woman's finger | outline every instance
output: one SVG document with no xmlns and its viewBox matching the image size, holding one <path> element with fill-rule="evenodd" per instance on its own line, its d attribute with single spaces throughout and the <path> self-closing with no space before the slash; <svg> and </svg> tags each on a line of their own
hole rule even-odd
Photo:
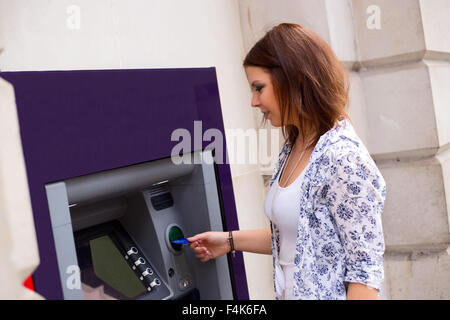
<svg viewBox="0 0 450 320">
<path fill-rule="evenodd" d="M 200 259 L 200 258 L 204 257 L 204 254 L 202 253 L 196 253 L 195 256 Z"/>
<path fill-rule="evenodd" d="M 204 239 L 207 235 L 207 232 L 203 233 L 201 233 L 191 237 L 190 237 L 186 239 L 190 242 L 200 241 Z"/>
<path fill-rule="evenodd" d="M 198 253 L 198 254 L 206 252 L 204 251 L 206 250 L 202 247 L 198 247 L 193 249 L 194 253 Z"/>
<path fill-rule="evenodd" d="M 198 246 L 198 242 L 195 241 L 195 242 L 190 243 L 188 246 L 192 249 L 196 248 Z"/>
</svg>

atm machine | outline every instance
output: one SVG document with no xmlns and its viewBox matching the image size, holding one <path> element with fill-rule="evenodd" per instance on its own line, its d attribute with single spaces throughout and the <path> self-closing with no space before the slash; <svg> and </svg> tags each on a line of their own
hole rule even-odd
<svg viewBox="0 0 450 320">
<path fill-rule="evenodd" d="M 211 150 L 193 153 L 194 163 L 199 163 L 200 159 L 207 159 L 199 164 L 175 164 L 169 158 L 88 175 L 49 184 L 45 186 L 48 199 L 61 281 L 76 281 L 71 285 L 62 284 L 65 299 L 214 299 L 233 299 L 228 262 L 225 256 L 206 263 L 199 262 L 191 250 L 171 241 L 207 230 L 223 230 L 216 178 Z M 66 276 L 66 270 L 72 266 L 78 266 L 82 281 Z"/>
<path fill-rule="evenodd" d="M 171 133 L 178 128 L 186 128 L 194 137 L 193 121 L 202 121 L 203 129 L 214 128 L 224 132 L 214 67 L 193 69 L 113 70 L 22 72 L 2 72 L 0 75 L 14 85 L 24 153 L 41 262 L 32 276 L 36 290 L 48 299 L 127 299 L 150 300 L 185 299 L 249 299 L 242 255 L 239 251 L 234 259 L 229 255 L 202 263 L 187 246 L 171 242 L 176 239 L 211 230 L 222 231 L 238 229 L 230 171 L 227 163 L 216 163 L 216 149 L 208 148 L 205 140 L 182 157 L 191 160 L 180 164 L 174 162 L 171 150 L 178 141 L 171 141 Z"/>
</svg>

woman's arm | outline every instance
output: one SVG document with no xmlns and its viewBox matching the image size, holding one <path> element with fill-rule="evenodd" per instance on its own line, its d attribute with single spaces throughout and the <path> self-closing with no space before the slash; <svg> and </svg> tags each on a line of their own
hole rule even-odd
<svg viewBox="0 0 450 320">
<path fill-rule="evenodd" d="M 383 256 L 385 247 L 381 217 L 384 206 L 386 187 L 385 181 L 375 164 L 368 155 L 349 147 L 349 151 L 343 149 L 341 155 L 335 157 L 332 170 L 335 174 L 330 178 L 327 205 L 335 221 L 345 253 L 346 270 L 344 280 L 348 284 L 347 299 L 376 299 L 377 291 L 381 286 L 384 274 L 383 267 Z"/>
<path fill-rule="evenodd" d="M 265 229 L 251 230 L 243 230 L 233 231 L 233 239 L 235 250 L 255 253 L 266 254 L 271 254 L 271 231 L 269 227 Z"/>
<path fill-rule="evenodd" d="M 378 298 L 378 290 L 363 284 L 359 283 L 349 283 L 348 287 L 347 296 L 347 300 L 377 300 Z"/>
<path fill-rule="evenodd" d="M 220 232 L 208 231 L 188 238 L 189 246 L 194 252 L 196 256 L 203 262 L 213 259 L 228 253 L 231 249 L 228 243 L 228 232 Z M 233 241 L 235 250 L 256 253 L 267 254 L 271 254 L 271 231 L 269 227 L 265 229 L 249 230 L 241 230 L 233 231 Z"/>
</svg>

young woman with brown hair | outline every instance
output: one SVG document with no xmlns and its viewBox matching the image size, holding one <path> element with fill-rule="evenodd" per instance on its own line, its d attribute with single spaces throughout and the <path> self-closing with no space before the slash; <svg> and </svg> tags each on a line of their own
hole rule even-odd
<svg viewBox="0 0 450 320">
<path fill-rule="evenodd" d="M 282 128 L 285 143 L 280 153 L 264 204 L 266 214 L 270 220 L 270 228 L 258 230 L 238 230 L 230 232 L 205 232 L 189 238 L 190 246 L 201 261 L 207 261 L 235 250 L 273 255 L 275 295 L 277 299 L 376 299 L 383 279 L 383 265 L 384 243 L 381 219 L 386 193 L 385 181 L 365 147 L 355 132 L 346 110 L 348 99 L 348 79 L 345 71 L 327 43 L 312 31 L 299 25 L 283 23 L 270 30 L 248 53 L 243 63 L 252 92 L 252 106 L 260 109 L 273 126 Z"/>
</svg>

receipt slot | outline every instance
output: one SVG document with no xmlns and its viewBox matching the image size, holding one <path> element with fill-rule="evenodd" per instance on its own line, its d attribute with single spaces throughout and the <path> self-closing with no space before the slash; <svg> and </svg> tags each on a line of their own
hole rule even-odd
<svg viewBox="0 0 450 320">
<path fill-rule="evenodd" d="M 190 249 L 170 241 L 208 230 L 223 230 L 223 224 L 212 151 L 193 152 L 194 164 L 174 164 L 169 158 L 88 175 L 47 184 L 46 189 L 57 253 L 58 265 L 65 299 L 233 299 L 228 261 L 226 256 L 204 263 L 200 262 Z M 67 277 L 66 270 L 75 265 L 79 271 L 80 279 Z M 66 286 L 67 280 L 81 284 L 76 288 Z"/>
</svg>

